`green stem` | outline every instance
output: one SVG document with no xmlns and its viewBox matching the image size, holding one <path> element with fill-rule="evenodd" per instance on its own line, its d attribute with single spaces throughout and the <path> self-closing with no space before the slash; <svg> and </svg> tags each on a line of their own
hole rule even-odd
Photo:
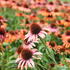
<svg viewBox="0 0 70 70">
<path fill-rule="evenodd" d="M 34 63 L 41 67 L 47 70 L 47 68 L 46 68 L 40 64 L 36 63 Z"/>
<path fill-rule="evenodd" d="M 69 66 L 66 61 L 65 56 L 64 52 L 62 56 L 63 56 L 64 65 L 65 63 L 69 68 Z"/>
<path fill-rule="evenodd" d="M 4 54 L 3 52 L 1 58 L 2 61 L 1 70 L 4 70 L 4 66 L 3 61 L 4 63 L 4 56 L 3 58 Z"/>
<path fill-rule="evenodd" d="M 50 56 L 49 55 L 50 59 L 52 59 L 57 65 L 57 62 L 55 61 L 56 60 L 51 57 L 52 56 L 49 51 L 49 49 L 46 45 L 44 40 L 40 37 L 39 37 L 41 41 L 45 47 L 46 50 L 47 48 L 47 52 L 48 52 Z"/>
</svg>

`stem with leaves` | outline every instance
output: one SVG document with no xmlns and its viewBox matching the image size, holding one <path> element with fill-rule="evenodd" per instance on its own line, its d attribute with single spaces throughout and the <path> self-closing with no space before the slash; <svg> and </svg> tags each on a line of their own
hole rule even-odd
<svg viewBox="0 0 70 70">
<path fill-rule="evenodd" d="M 50 58 L 51 59 L 56 63 L 54 64 L 57 64 L 56 59 L 55 61 L 54 55 L 50 54 L 52 53 L 50 50 L 54 51 L 50 48 L 48 48 L 44 40 L 40 37 L 39 38 L 44 46 L 46 48 L 44 49 L 48 51 L 46 52 Z"/>
</svg>

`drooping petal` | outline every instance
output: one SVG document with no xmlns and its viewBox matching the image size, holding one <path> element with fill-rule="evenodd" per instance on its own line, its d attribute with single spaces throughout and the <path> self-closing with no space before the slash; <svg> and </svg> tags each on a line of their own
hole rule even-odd
<svg viewBox="0 0 70 70">
<path fill-rule="evenodd" d="M 45 38 L 45 35 L 41 33 L 38 35 L 42 38 Z"/>
<path fill-rule="evenodd" d="M 40 52 L 35 52 L 34 55 L 42 55 L 42 53 Z"/>
<path fill-rule="evenodd" d="M 28 61 L 28 66 L 32 68 L 32 64 L 31 66 L 30 61 Z"/>
<path fill-rule="evenodd" d="M 20 61 L 22 58 L 17 58 L 16 61 L 16 63 Z"/>
<path fill-rule="evenodd" d="M 24 60 L 21 66 L 21 70 L 23 70 L 24 65 L 25 63 L 25 62 Z"/>
<path fill-rule="evenodd" d="M 30 63 L 31 63 L 34 68 L 35 66 L 35 65 L 32 59 L 30 59 Z"/>
<path fill-rule="evenodd" d="M 18 70 L 20 68 L 23 61 L 24 60 L 21 60 L 18 65 Z"/>
</svg>

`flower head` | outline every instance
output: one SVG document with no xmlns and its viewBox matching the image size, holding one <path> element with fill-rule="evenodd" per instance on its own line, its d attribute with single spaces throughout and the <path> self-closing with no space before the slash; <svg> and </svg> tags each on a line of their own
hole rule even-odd
<svg viewBox="0 0 70 70">
<path fill-rule="evenodd" d="M 28 48 L 33 48 L 35 46 L 34 41 L 28 41 L 28 39 L 27 37 L 24 41 L 23 46 L 27 47 Z"/>
<path fill-rule="evenodd" d="M 19 56 L 16 61 L 18 64 L 18 69 L 21 68 L 21 70 L 23 70 L 23 68 L 26 68 L 27 70 L 27 67 L 34 67 L 34 63 L 32 59 L 33 58 L 36 56 L 34 55 L 38 56 L 36 55 L 40 56 L 42 54 L 35 49 L 23 48 L 20 54 L 19 55 Z"/>
<path fill-rule="evenodd" d="M 50 41 L 46 43 L 48 47 L 49 47 L 56 51 L 56 48 L 57 46 L 55 41 Z"/>
<path fill-rule="evenodd" d="M 51 24 L 47 26 L 47 30 L 50 32 L 58 32 L 58 28 L 56 24 L 55 23 L 51 23 Z"/>
<path fill-rule="evenodd" d="M 68 30 L 62 35 L 63 45 L 67 48 L 69 48 L 70 46 L 70 30 Z"/>
<path fill-rule="evenodd" d="M 30 27 L 30 31 L 29 32 L 26 36 L 26 38 L 29 38 L 28 41 L 33 40 L 31 41 L 36 41 L 37 42 L 39 40 L 38 37 L 45 38 L 45 34 L 48 34 L 44 31 L 48 29 L 44 28 L 42 28 L 39 24 L 35 23 L 32 23 Z"/>
<path fill-rule="evenodd" d="M 70 36 L 70 30 L 69 30 L 67 31 L 66 32 L 66 36 Z"/>
<path fill-rule="evenodd" d="M 70 38 L 67 37 L 67 38 L 62 37 L 63 43 L 63 44 L 66 48 L 70 48 Z"/>
</svg>

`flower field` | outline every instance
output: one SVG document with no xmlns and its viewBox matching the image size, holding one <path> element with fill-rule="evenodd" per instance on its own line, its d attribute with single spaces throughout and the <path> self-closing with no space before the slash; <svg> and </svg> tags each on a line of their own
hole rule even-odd
<svg viewBox="0 0 70 70">
<path fill-rule="evenodd" d="M 68 0 L 0 0 L 0 70 L 70 70 L 70 1 Z"/>
</svg>

